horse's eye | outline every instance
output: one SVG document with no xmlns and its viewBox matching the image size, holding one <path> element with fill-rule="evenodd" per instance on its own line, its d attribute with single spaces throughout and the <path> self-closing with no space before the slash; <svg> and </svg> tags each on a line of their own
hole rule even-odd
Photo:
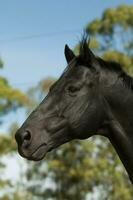
<svg viewBox="0 0 133 200">
<path fill-rule="evenodd" d="M 71 93 L 75 93 L 80 90 L 78 89 L 80 88 L 78 88 L 74 86 L 69 86 L 67 90 Z"/>
</svg>

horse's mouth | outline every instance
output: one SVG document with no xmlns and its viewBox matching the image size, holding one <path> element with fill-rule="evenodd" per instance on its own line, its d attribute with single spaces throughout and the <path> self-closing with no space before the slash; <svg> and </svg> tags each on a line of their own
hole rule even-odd
<svg viewBox="0 0 133 200">
<path fill-rule="evenodd" d="M 46 145 L 45 143 L 41 145 L 31 154 L 31 156 L 27 159 L 31 160 L 38 161 L 43 159 L 48 151 L 47 143 Z"/>
<path fill-rule="evenodd" d="M 66 134 L 66 137 L 63 137 L 63 134 L 65 130 L 67 134 L 66 127 L 63 128 L 59 130 L 51 136 L 47 142 L 47 143 L 45 142 L 39 145 L 35 148 L 33 149 L 34 144 L 31 143 L 31 147 L 29 146 L 31 148 L 26 148 L 22 145 L 23 146 L 18 147 L 18 150 L 21 156 L 29 160 L 38 161 L 42 160 L 46 155 L 49 152 L 54 149 L 55 149 L 61 145 L 71 140 L 70 139 Z"/>
<path fill-rule="evenodd" d="M 39 161 L 43 159 L 47 153 L 48 152 L 50 152 L 53 148 L 48 146 L 46 143 L 44 143 L 42 144 L 31 153 L 27 153 L 21 150 L 19 150 L 20 155 L 23 157 L 29 159 L 27 160 Z"/>
<path fill-rule="evenodd" d="M 48 148 L 48 145 L 45 143 L 42 144 L 34 150 L 30 150 L 30 152 L 25 150 L 21 150 L 23 149 L 19 148 L 19 154 L 23 157 L 28 159 L 29 160 L 38 161 L 43 159 L 48 151 L 52 150 L 52 148 Z"/>
</svg>

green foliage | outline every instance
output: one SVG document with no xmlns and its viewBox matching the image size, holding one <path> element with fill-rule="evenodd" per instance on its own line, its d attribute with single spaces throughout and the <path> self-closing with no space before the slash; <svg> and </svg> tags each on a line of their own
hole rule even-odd
<svg viewBox="0 0 133 200">
<path fill-rule="evenodd" d="M 95 19 L 90 23 L 86 26 L 86 30 L 87 34 L 93 38 L 98 40 L 101 52 L 109 50 L 115 50 L 121 52 L 128 55 L 128 56 L 132 56 L 133 54 L 133 28 L 133 5 L 121 5 L 115 8 L 110 8 L 105 10 L 102 15 L 100 19 Z"/>
<path fill-rule="evenodd" d="M 100 200 L 108 199 L 112 200 L 116 199 L 125 200 L 131 200 L 133 195 L 132 186 L 127 177 L 124 169 L 116 153 L 108 141 L 97 136 L 94 140 L 90 139 L 85 141 L 77 141 L 66 144 L 55 151 L 49 154 L 42 163 L 29 166 L 29 170 L 27 176 L 29 181 L 32 180 L 41 181 L 40 185 L 36 185 L 29 188 L 33 195 L 39 197 L 36 199 L 41 199 L 42 196 L 46 198 L 56 199 L 60 200 L 64 199 L 65 200 L 77 199 L 78 200 L 85 199 L 87 194 L 93 192 L 94 187 L 100 188 L 99 191 L 100 196 L 104 192 L 103 198 L 100 197 Z M 45 179 L 49 177 L 54 187 L 49 186 L 49 187 L 46 191 L 44 187 L 42 191 L 42 183 L 45 183 Z"/>
<path fill-rule="evenodd" d="M 0 116 L 2 117 L 9 112 L 10 112 L 17 109 L 17 108 L 21 106 L 25 106 L 29 104 L 29 100 L 27 96 L 19 90 L 17 89 L 12 88 L 9 84 L 7 79 L 4 77 L 0 76 Z M 1 133 L 0 136 L 0 155 L 5 155 L 3 154 L 8 153 L 13 150 L 14 150 L 16 145 L 15 146 L 15 142 L 12 138 L 11 135 L 6 134 L 6 135 Z M 1 59 L 0 61 L 0 65 L 1 69 L 3 67 L 3 63 Z"/>
<path fill-rule="evenodd" d="M 18 90 L 19 89 L 14 89 L 10 86 L 8 82 L 4 77 L 0 76 L 0 115 L 3 116 L 3 115 L 8 113 L 9 111 L 14 110 L 20 106 L 22 106 L 23 104 L 23 106 L 28 104 L 29 102 L 29 101 L 26 95 Z"/>
<path fill-rule="evenodd" d="M 16 150 L 16 144 L 14 139 L 9 135 L 1 134 L 0 137 L 0 156 L 6 154 L 6 153 L 10 153 L 11 151 Z"/>
<path fill-rule="evenodd" d="M 12 88 L 6 78 L 2 76 L 0 76 L 0 115 L 1 119 L 0 121 L 2 124 L 2 117 L 10 112 L 14 111 L 15 110 L 21 106 L 28 106 L 29 104 L 29 100 L 26 94 L 22 93 L 20 90 Z M 1 193 L 0 200 L 12 200 L 31 199 L 31 195 L 30 198 L 29 198 L 27 193 L 23 194 L 17 191 L 11 192 L 8 194 L 4 194 L 7 193 L 6 190 L 7 189 L 11 189 L 13 188 L 12 183 L 11 181 L 5 179 L 2 175 L 5 169 L 6 165 L 3 164 L 2 159 L 0 159 L 0 170 L 1 174 L 0 181 L 0 190 L 2 190 L 3 192 L 3 197 Z M 9 132 L 11 134 L 8 134 L 0 133 L 0 154 L 1 158 L 8 154 L 10 154 L 16 150 L 16 143 L 14 137 L 14 130 L 16 130 L 16 125 L 12 125 Z M 1 59 L 0 60 L 0 68 L 3 68 L 3 63 Z"/>
<path fill-rule="evenodd" d="M 112 50 L 108 51 L 110 50 L 106 51 L 105 51 L 102 56 L 105 60 L 107 60 L 114 61 L 118 63 L 123 67 L 125 71 L 131 75 L 133 75 L 133 66 L 132 68 L 133 64 L 133 57 L 130 56 L 121 52 L 114 50 L 110 51 Z"/>
<path fill-rule="evenodd" d="M 0 60 L 0 68 L 3 68 L 4 64 L 1 58 Z"/>
<path fill-rule="evenodd" d="M 110 37 L 115 31 L 116 26 L 118 26 L 121 28 L 119 29 L 124 29 L 125 31 L 128 29 L 132 29 L 133 27 L 133 6 L 124 4 L 126 5 L 121 5 L 115 8 L 109 8 L 104 11 L 101 18 L 100 19 L 96 19 L 92 21 L 92 22 L 87 25 L 86 30 L 88 34 L 95 35 L 100 34 L 104 35 L 109 34 Z"/>
<path fill-rule="evenodd" d="M 13 194 L 9 194 L 5 195 L 4 196 L 0 198 L 0 200 L 31 200 L 32 196 L 31 198 L 31 195 L 24 192 L 19 192 L 21 193 L 15 192 Z"/>
</svg>

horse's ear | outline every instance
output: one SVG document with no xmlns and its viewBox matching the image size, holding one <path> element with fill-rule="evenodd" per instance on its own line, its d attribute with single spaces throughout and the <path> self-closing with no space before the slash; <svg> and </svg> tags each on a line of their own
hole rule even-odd
<svg viewBox="0 0 133 200">
<path fill-rule="evenodd" d="M 71 60 L 75 57 L 75 56 L 73 52 L 68 46 L 69 45 L 65 45 L 65 48 L 64 53 L 68 64 Z"/>
<path fill-rule="evenodd" d="M 87 42 L 85 42 L 83 41 L 80 46 L 80 54 L 79 59 L 80 57 L 81 64 L 83 64 L 89 67 L 95 68 L 97 71 L 99 68 L 99 66 L 97 58 L 91 50 L 88 45 Z"/>
<path fill-rule="evenodd" d="M 80 51 L 80 55 L 82 59 L 82 61 L 83 59 L 85 63 L 88 64 L 92 64 L 96 59 L 95 55 L 93 53 L 90 48 L 89 48 L 87 43 L 86 42 L 82 42 L 84 43 L 81 43 Z"/>
</svg>

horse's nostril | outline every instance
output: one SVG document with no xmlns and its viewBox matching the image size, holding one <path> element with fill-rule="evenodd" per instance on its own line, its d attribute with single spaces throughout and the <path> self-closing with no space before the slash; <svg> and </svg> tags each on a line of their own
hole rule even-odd
<svg viewBox="0 0 133 200">
<path fill-rule="evenodd" d="M 16 140 L 18 143 L 18 144 L 22 145 L 21 144 L 25 142 L 26 143 L 28 144 L 30 142 L 31 138 L 31 132 L 28 130 L 27 130 L 23 132 L 18 131 L 15 136 Z"/>
<path fill-rule="evenodd" d="M 26 141 L 30 141 L 31 138 L 31 134 L 29 130 L 26 130 L 23 134 L 23 142 L 25 140 Z"/>
</svg>

